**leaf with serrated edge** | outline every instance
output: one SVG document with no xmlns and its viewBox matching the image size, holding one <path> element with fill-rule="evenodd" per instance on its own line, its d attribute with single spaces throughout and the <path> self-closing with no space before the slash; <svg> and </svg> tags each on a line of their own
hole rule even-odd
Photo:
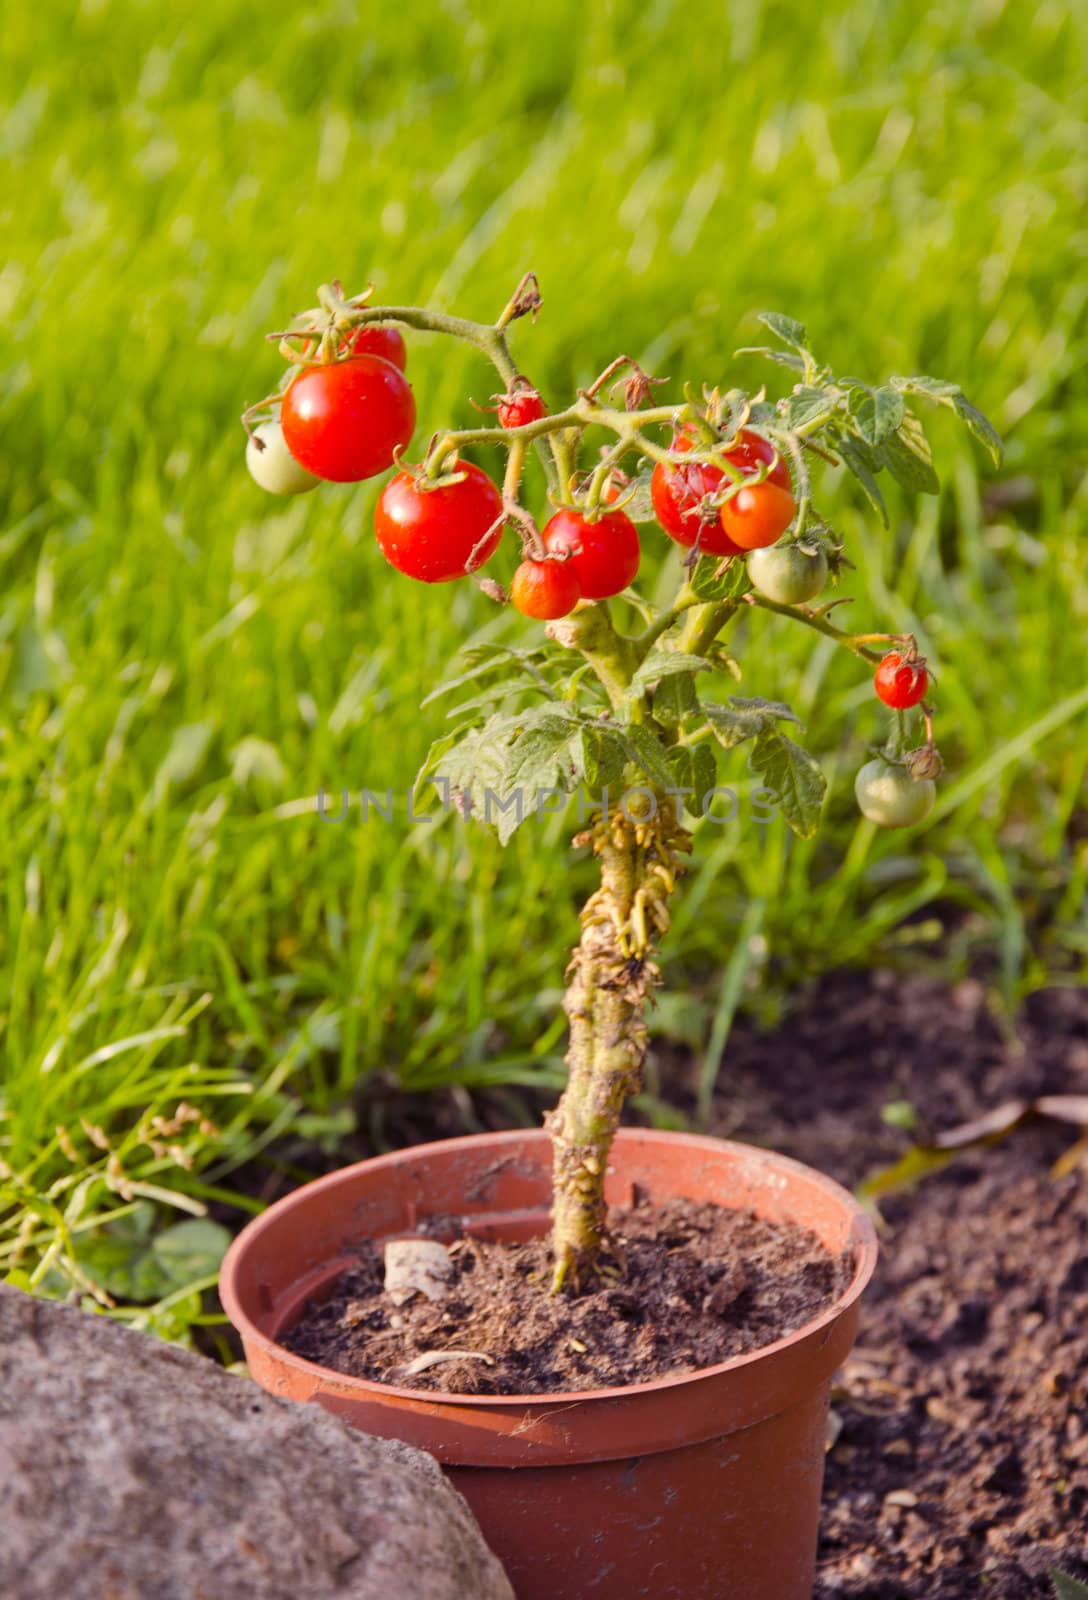
<svg viewBox="0 0 1088 1600">
<path fill-rule="evenodd" d="M 847 468 L 857 480 L 870 503 L 880 516 L 886 528 L 889 524 L 887 511 L 880 488 L 873 473 L 868 464 L 861 441 L 847 438 L 842 438 L 837 441 L 838 452 Z"/>
<path fill-rule="evenodd" d="M 710 669 L 711 663 L 703 657 L 676 651 L 656 648 L 651 650 L 632 677 L 630 688 L 638 693 L 652 684 L 672 675 L 697 672 Z"/>
<path fill-rule="evenodd" d="M 961 392 L 953 401 L 954 408 L 971 433 L 987 450 L 995 465 L 1000 465 L 1004 455 L 1004 446 L 1000 435 L 984 414 L 967 400 Z"/>
<path fill-rule="evenodd" d="M 921 423 L 912 413 L 907 412 L 900 427 L 887 438 L 879 448 L 879 458 L 899 484 L 910 492 L 936 493 L 939 489 L 939 480 L 933 466 L 931 452 Z"/>
<path fill-rule="evenodd" d="M 673 787 L 680 789 L 689 789 L 693 791 L 692 795 L 684 797 L 684 804 L 692 816 L 701 816 L 704 798 L 715 787 L 717 776 L 717 766 L 712 748 L 706 742 L 690 746 L 682 745 L 675 746 L 668 752 L 668 763 L 673 776 Z"/>
<path fill-rule="evenodd" d="M 624 736 L 628 751 L 628 757 L 651 782 L 663 788 L 668 787 L 671 777 L 665 755 L 656 738 L 645 728 L 638 725 L 624 727 Z"/>
<path fill-rule="evenodd" d="M 690 673 L 682 673 L 663 678 L 654 689 L 652 701 L 654 718 L 668 727 L 679 726 L 688 719 L 697 715 L 699 711 L 699 700 L 694 675 Z"/>
<path fill-rule="evenodd" d="M 824 390 L 811 387 L 803 386 L 786 398 L 785 411 L 787 426 L 794 429 L 800 428 L 819 416 L 832 413 L 835 409 L 835 399 Z"/>
<path fill-rule="evenodd" d="M 848 402 L 850 412 L 863 438 L 871 445 L 879 445 L 903 423 L 905 412 L 904 402 L 901 394 L 885 385 L 874 390 L 866 387 L 858 387 L 851 390 Z"/>
<path fill-rule="evenodd" d="M 627 750 L 622 735 L 616 730 L 602 723 L 583 724 L 581 731 L 582 765 L 585 785 L 591 794 L 598 794 L 606 787 L 613 789 L 620 783 L 627 758 Z"/>
<path fill-rule="evenodd" d="M 1057 1568 L 1051 1566 L 1048 1570 L 1054 1590 L 1055 1600 L 1088 1600 L 1088 1584 Z"/>
<path fill-rule="evenodd" d="M 717 602 L 741 597 L 750 586 L 745 562 L 735 557 L 730 558 L 723 571 L 718 572 L 723 558 L 716 556 L 702 555 L 696 564 L 690 580 L 693 591 L 700 599 L 710 602 Z"/>
<path fill-rule="evenodd" d="M 777 730 L 767 729 L 758 735 L 749 758 L 749 764 L 762 778 L 766 787 L 770 789 L 788 825 L 802 838 L 813 837 L 818 827 L 823 797 L 827 786 L 825 777 L 819 765 L 810 754 Z"/>
<path fill-rule="evenodd" d="M 803 353 L 806 349 L 807 331 L 804 325 L 789 317 L 773 311 L 765 311 L 756 314 L 759 321 L 786 344 Z"/>
</svg>

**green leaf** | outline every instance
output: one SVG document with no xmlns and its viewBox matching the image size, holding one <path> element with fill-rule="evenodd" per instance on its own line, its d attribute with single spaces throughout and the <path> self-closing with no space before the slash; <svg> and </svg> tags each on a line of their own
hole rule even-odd
<svg viewBox="0 0 1088 1600">
<path fill-rule="evenodd" d="M 958 384 L 928 376 L 917 376 L 911 377 L 893 376 L 890 380 L 890 385 L 901 392 L 924 395 L 937 400 L 951 400 L 962 392 Z"/>
<path fill-rule="evenodd" d="M 833 413 L 835 409 L 835 401 L 824 389 L 807 386 L 799 386 L 787 399 L 785 412 L 787 427 L 791 429 L 800 428 L 817 417 Z"/>
<path fill-rule="evenodd" d="M 912 413 L 907 412 L 900 427 L 887 438 L 879 448 L 879 459 L 903 488 L 912 492 L 936 493 L 939 488 L 939 480 L 933 467 L 930 449 L 921 423 Z"/>
<path fill-rule="evenodd" d="M 750 767 L 761 776 L 790 827 L 802 838 L 810 838 L 818 828 L 823 797 L 827 786 L 825 777 L 818 763 L 810 754 L 776 729 L 767 728 L 758 735 L 749 760 Z"/>
<path fill-rule="evenodd" d="M 861 441 L 842 436 L 835 443 L 844 464 L 860 484 L 869 502 L 880 516 L 886 528 L 889 524 L 888 515 L 881 491 L 868 459 L 869 449 Z"/>
<path fill-rule="evenodd" d="M 970 431 L 989 452 L 995 464 L 999 465 L 1003 459 L 1004 449 L 1002 438 L 987 417 L 977 408 L 969 402 L 958 384 L 926 376 L 894 377 L 890 380 L 892 387 L 903 392 L 923 395 L 938 403 L 952 407 L 964 422 Z"/>
<path fill-rule="evenodd" d="M 757 313 L 757 319 L 783 342 L 802 354 L 806 353 L 807 330 L 803 324 L 780 313 L 769 311 Z"/>
<path fill-rule="evenodd" d="M 738 357 L 750 354 L 763 357 L 797 372 L 804 372 L 805 364 L 802 358 L 792 353 L 766 347 L 741 347 L 733 353 Z"/>
<path fill-rule="evenodd" d="M 731 749 L 773 727 L 777 721 L 788 720 L 800 725 L 798 718 L 785 703 L 766 700 L 760 697 L 748 697 L 730 696 L 725 704 L 704 703 L 702 708 L 712 725 L 718 742 L 726 749 Z"/>
<path fill-rule="evenodd" d="M 653 691 L 652 704 L 654 717 L 666 726 L 676 727 L 699 712 L 699 699 L 694 674 L 688 672 L 671 675 L 662 679 Z"/>
<path fill-rule="evenodd" d="M 646 728 L 638 725 L 624 727 L 623 733 L 629 759 L 650 782 L 661 788 L 667 788 L 671 782 L 671 774 L 664 750 L 656 737 Z"/>
<path fill-rule="evenodd" d="M 1049 1567 L 1048 1571 L 1054 1590 L 1055 1600 L 1088 1600 L 1088 1584 L 1064 1572 L 1060 1568 Z"/>
<path fill-rule="evenodd" d="M 216 1271 L 230 1242 L 229 1230 L 207 1218 L 192 1218 L 155 1232 L 156 1208 L 142 1200 L 125 1216 L 77 1238 L 75 1254 L 78 1264 L 97 1285 L 118 1298 L 145 1303 L 154 1301 Z"/>
<path fill-rule="evenodd" d="M 631 520 L 637 523 L 647 523 L 656 521 L 656 515 L 651 498 L 651 486 L 653 463 L 648 463 L 622 492 L 622 509 Z"/>
<path fill-rule="evenodd" d="M 501 843 L 506 843 L 520 824 L 536 813 L 543 797 L 550 791 L 571 792 L 583 774 L 582 722 L 575 708 L 546 702 L 517 713 L 496 714 L 480 727 L 473 729 L 444 754 L 441 776 L 465 799 L 465 811 L 481 822 L 496 826 Z"/>
<path fill-rule="evenodd" d="M 636 698 L 643 690 L 670 676 L 678 674 L 693 674 L 702 670 L 709 670 L 711 663 L 703 657 L 661 648 L 653 648 L 633 675 L 630 686 Z"/>
<path fill-rule="evenodd" d="M 496 683 L 527 677 L 544 693 L 554 696 L 554 692 L 540 673 L 537 663 L 541 658 L 541 652 L 524 650 L 504 645 L 485 645 L 466 647 L 459 652 L 459 658 L 470 663 L 466 670 L 440 682 L 421 702 L 421 707 L 425 707 L 441 697 L 481 678 L 492 676 Z"/>
<path fill-rule="evenodd" d="M 696 564 L 690 579 L 692 589 L 699 598 L 708 602 L 717 602 L 741 597 L 750 587 L 746 566 L 743 560 L 735 557 L 722 558 L 715 556 L 702 555 Z"/>
<path fill-rule="evenodd" d="M 598 794 L 606 787 L 611 789 L 620 784 L 627 759 L 627 748 L 622 735 L 617 729 L 602 723 L 587 723 L 581 727 L 582 765 L 583 779 L 591 793 Z"/>
<path fill-rule="evenodd" d="M 1000 465 L 1004 454 L 1004 448 L 1002 438 L 987 417 L 967 400 L 961 391 L 952 401 L 956 411 L 974 437 L 986 448 L 995 465 Z"/>
<path fill-rule="evenodd" d="M 878 446 L 903 423 L 905 415 L 905 405 L 901 394 L 890 387 L 883 386 L 874 390 L 867 387 L 858 387 L 851 390 L 848 400 L 848 408 L 861 435 L 871 445 Z"/>
<path fill-rule="evenodd" d="M 694 745 L 676 745 L 669 750 L 667 759 L 672 775 L 674 788 L 693 790 L 691 797 L 685 797 L 684 803 L 689 812 L 696 817 L 701 816 L 703 802 L 707 794 L 715 787 L 717 776 L 717 766 L 713 750 L 708 743 L 702 742 Z"/>
</svg>

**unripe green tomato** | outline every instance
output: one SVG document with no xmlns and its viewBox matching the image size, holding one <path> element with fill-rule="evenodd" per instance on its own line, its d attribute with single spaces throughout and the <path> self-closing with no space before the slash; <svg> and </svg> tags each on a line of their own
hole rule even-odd
<svg viewBox="0 0 1088 1600">
<path fill-rule="evenodd" d="M 878 756 L 859 770 L 855 780 L 855 793 L 860 810 L 868 820 L 883 828 L 904 828 L 920 822 L 934 809 L 937 788 L 931 779 L 914 779 L 902 768 Z"/>
<path fill-rule="evenodd" d="M 751 551 L 747 559 L 748 575 L 755 589 L 767 598 L 779 604 L 796 605 L 813 599 L 821 592 L 827 580 L 828 564 L 822 549 L 812 553 L 791 542 Z"/>
<path fill-rule="evenodd" d="M 246 465 L 255 482 L 267 492 L 278 495 L 296 495 L 310 491 L 321 481 L 298 463 L 289 451 L 279 421 L 271 420 L 257 426 L 246 447 Z M 263 442 L 263 450 L 256 441 Z"/>
</svg>

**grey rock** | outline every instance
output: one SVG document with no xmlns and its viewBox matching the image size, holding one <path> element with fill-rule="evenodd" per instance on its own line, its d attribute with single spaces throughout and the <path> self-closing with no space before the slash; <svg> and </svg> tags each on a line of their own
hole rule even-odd
<svg viewBox="0 0 1088 1600">
<path fill-rule="evenodd" d="M 277 1399 L 200 1357 L 69 1306 L 35 1299 L 0 1284 L 0 1595 L 5 1600 L 425 1600 L 513 1600 L 513 1591 L 462 1500 L 429 1456 L 404 1444 L 360 1435 L 320 1408 Z"/>
</svg>

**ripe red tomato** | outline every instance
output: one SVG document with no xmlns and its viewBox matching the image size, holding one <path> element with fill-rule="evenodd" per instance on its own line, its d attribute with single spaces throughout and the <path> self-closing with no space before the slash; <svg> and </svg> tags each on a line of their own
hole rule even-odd
<svg viewBox="0 0 1088 1600">
<path fill-rule="evenodd" d="M 290 454 L 310 472 L 331 482 L 354 482 L 382 473 L 393 463 L 395 451 L 409 442 L 415 425 L 415 405 L 410 386 L 400 370 L 381 357 L 365 355 L 350 360 L 301 368 L 284 394 L 281 405 L 281 426 Z"/>
<path fill-rule="evenodd" d="M 718 516 L 711 513 L 712 520 L 702 520 L 700 506 L 703 499 L 718 492 L 726 477 L 722 469 L 695 461 L 689 466 L 669 466 L 663 463 L 655 465 L 651 480 L 651 498 L 655 514 L 664 531 L 679 544 L 691 548 L 698 538 L 701 552 L 722 556 L 740 554 L 740 549 L 727 535 Z M 673 451 L 686 451 L 692 449 L 692 441 L 680 434 L 672 442 Z"/>
<path fill-rule="evenodd" d="M 765 481 L 773 483 L 786 490 L 792 489 L 788 465 L 772 443 L 751 429 L 741 429 L 736 446 L 727 452 L 727 459 L 747 476 L 753 474 L 761 463 L 773 464 Z"/>
<path fill-rule="evenodd" d="M 741 430 L 736 446 L 726 453 L 728 461 L 747 475 L 755 473 L 763 462 L 771 468 L 764 483 L 742 490 L 721 509 L 717 519 L 707 522 L 700 519 L 700 501 L 727 486 L 727 474 L 718 467 L 700 463 L 684 466 L 656 465 L 651 480 L 651 497 L 658 520 L 670 537 L 688 548 L 694 545 L 698 535 L 700 551 L 723 557 L 772 544 L 792 521 L 794 507 L 787 464 L 771 443 L 751 430 Z M 692 450 L 696 441 L 681 433 L 672 442 L 673 451 Z M 764 492 L 769 484 L 774 492 Z"/>
<path fill-rule="evenodd" d="M 457 483 L 426 489 L 410 472 L 400 471 L 384 487 L 375 510 L 375 530 L 378 544 L 389 563 L 406 575 L 427 583 L 451 581 L 477 569 L 487 561 L 498 546 L 501 536 L 502 497 L 492 481 L 479 467 L 461 461 L 457 470 L 465 475 Z"/>
<path fill-rule="evenodd" d="M 720 516 L 722 527 L 734 544 L 744 550 L 762 549 L 774 544 L 792 522 L 796 507 L 793 494 L 768 478 L 764 482 L 741 489 L 721 507 Z"/>
<path fill-rule="evenodd" d="M 580 585 L 571 561 L 540 561 L 526 558 L 516 569 L 511 582 L 511 599 L 515 607 L 526 616 L 542 620 L 550 620 L 568 615 L 582 597 Z"/>
<path fill-rule="evenodd" d="M 636 527 L 622 510 L 607 512 L 592 523 L 577 510 L 564 508 L 555 513 L 544 528 L 542 536 L 546 549 L 553 554 L 569 553 L 569 563 L 578 581 L 583 598 L 597 600 L 617 595 L 635 580 L 639 567 L 640 547 Z"/>
<path fill-rule="evenodd" d="M 397 325 L 372 323 L 361 326 L 345 341 L 355 356 L 366 354 L 378 356 L 389 361 L 401 371 L 405 371 L 407 362 L 407 350 L 403 335 Z"/>
<path fill-rule="evenodd" d="M 497 411 L 498 420 L 501 426 L 506 429 L 516 428 L 538 420 L 547 414 L 545 405 L 539 393 L 531 385 L 523 384 L 513 388 L 508 395 L 499 400 Z"/>
<path fill-rule="evenodd" d="M 920 658 L 912 660 L 904 658 L 899 651 L 891 651 L 886 654 L 877 667 L 874 677 L 875 691 L 884 704 L 894 709 L 904 710 L 914 706 L 924 699 L 929 685 L 929 679 L 924 662 Z"/>
</svg>

